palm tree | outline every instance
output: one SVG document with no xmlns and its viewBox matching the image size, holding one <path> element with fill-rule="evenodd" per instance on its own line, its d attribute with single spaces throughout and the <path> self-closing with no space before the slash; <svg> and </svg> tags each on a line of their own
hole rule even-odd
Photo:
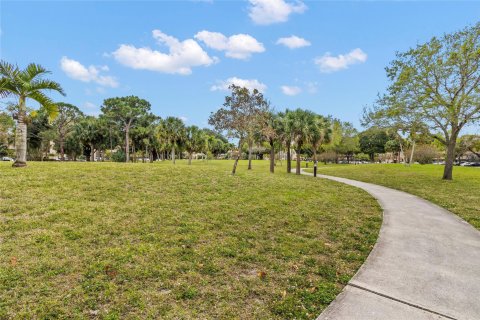
<svg viewBox="0 0 480 320">
<path fill-rule="evenodd" d="M 18 98 L 14 117 L 17 121 L 15 140 L 16 158 L 13 167 L 22 167 L 26 166 L 27 147 L 27 99 L 31 99 L 38 102 L 47 112 L 52 119 L 57 114 L 57 107 L 53 102 L 43 91 L 48 90 L 56 91 L 65 96 L 65 94 L 59 83 L 42 78 L 50 72 L 38 64 L 30 63 L 23 71 L 17 67 L 2 60 L 0 63 L 0 98 L 7 98 L 12 96 Z"/>
<path fill-rule="evenodd" d="M 287 114 L 288 121 L 287 122 L 289 126 L 295 146 L 297 162 L 296 167 L 296 174 L 299 175 L 300 173 L 300 155 L 303 145 L 310 142 L 313 130 L 315 126 L 315 113 L 307 110 L 297 109 Z"/>
<path fill-rule="evenodd" d="M 292 140 L 291 127 L 290 118 L 289 114 L 293 112 L 287 109 L 285 112 L 279 112 L 277 115 L 277 121 L 276 126 L 277 126 L 276 130 L 277 138 L 281 143 L 285 145 L 287 152 L 286 157 L 287 155 L 287 173 L 291 173 L 291 146 Z"/>
<path fill-rule="evenodd" d="M 166 142 L 171 148 L 171 155 L 173 164 L 175 164 L 175 153 L 178 146 L 184 141 L 185 135 L 185 128 L 184 124 L 181 119 L 174 117 L 168 117 L 162 121 L 158 127 L 157 135 L 160 140 Z"/>
<path fill-rule="evenodd" d="M 283 132 L 283 122 L 282 124 L 283 119 L 276 113 L 269 111 L 264 117 L 264 124 L 261 130 L 260 134 L 261 136 L 259 140 L 265 141 L 269 144 L 270 150 L 270 172 L 274 174 L 275 160 L 275 143 L 280 139 Z"/>
<path fill-rule="evenodd" d="M 320 115 L 316 115 L 314 121 L 314 125 L 311 132 L 311 142 L 313 154 L 313 160 L 317 162 L 317 152 L 321 145 L 330 141 L 332 131 L 329 119 L 324 117 Z"/>
<path fill-rule="evenodd" d="M 189 155 L 188 165 L 191 165 L 192 155 L 195 152 L 199 152 L 203 151 L 206 147 L 207 143 L 207 137 L 203 130 L 200 129 L 196 126 L 188 126 L 185 131 L 185 148 Z"/>
</svg>

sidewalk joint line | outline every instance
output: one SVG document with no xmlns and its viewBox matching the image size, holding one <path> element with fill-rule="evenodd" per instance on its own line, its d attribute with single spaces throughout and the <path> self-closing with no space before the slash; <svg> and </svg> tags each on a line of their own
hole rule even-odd
<svg viewBox="0 0 480 320">
<path fill-rule="evenodd" d="M 349 282 L 347 285 L 366 291 L 377 295 L 397 302 L 416 308 L 424 311 L 444 317 L 448 319 L 454 320 L 458 320 L 458 319 L 427 308 L 395 298 L 367 288 Z"/>
</svg>

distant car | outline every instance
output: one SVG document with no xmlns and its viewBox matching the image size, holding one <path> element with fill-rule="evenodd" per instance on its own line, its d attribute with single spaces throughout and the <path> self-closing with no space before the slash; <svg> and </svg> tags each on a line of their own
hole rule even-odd
<svg viewBox="0 0 480 320">
<path fill-rule="evenodd" d="M 480 163 L 478 162 L 465 162 L 460 165 L 462 166 L 472 167 L 476 167 L 480 166 Z"/>
<path fill-rule="evenodd" d="M 2 157 L 2 161 L 15 161 L 11 158 L 9 157 L 4 156 L 6 157 Z"/>
</svg>

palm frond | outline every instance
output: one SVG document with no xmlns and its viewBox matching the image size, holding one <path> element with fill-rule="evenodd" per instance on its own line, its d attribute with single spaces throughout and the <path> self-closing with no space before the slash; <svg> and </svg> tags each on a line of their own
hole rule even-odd
<svg viewBox="0 0 480 320">
<path fill-rule="evenodd" d="M 55 118 L 58 114 L 58 108 L 56 104 L 48 97 L 43 93 L 39 91 L 35 91 L 31 93 L 30 93 L 28 97 L 36 101 L 45 109 L 51 120 L 55 119 Z"/>
<path fill-rule="evenodd" d="M 31 91 L 44 90 L 51 90 L 56 91 L 65 96 L 65 91 L 64 93 L 63 89 L 60 84 L 54 81 L 43 79 L 39 79 L 31 82 L 30 85 L 29 90 Z"/>
<path fill-rule="evenodd" d="M 18 67 L 12 64 L 2 60 L 1 62 L 0 60 L 0 75 L 4 78 L 14 79 L 16 75 L 17 73 L 18 75 L 19 71 Z"/>
<path fill-rule="evenodd" d="M 10 79 L 6 78 L 0 78 L 0 98 L 6 98 L 13 94 L 15 94 L 17 91 L 14 85 L 14 84 Z"/>
<path fill-rule="evenodd" d="M 20 72 L 22 77 L 22 78 L 26 78 L 24 79 L 29 82 L 33 80 L 38 77 L 42 77 L 43 75 L 52 73 L 40 65 L 34 63 L 30 63 L 26 68 Z"/>
</svg>

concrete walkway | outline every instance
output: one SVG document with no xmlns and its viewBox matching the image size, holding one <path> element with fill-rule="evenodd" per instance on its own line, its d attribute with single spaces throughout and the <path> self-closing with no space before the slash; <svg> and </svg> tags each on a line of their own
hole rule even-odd
<svg viewBox="0 0 480 320">
<path fill-rule="evenodd" d="M 383 223 L 377 243 L 364 264 L 342 292 L 317 319 L 359 320 L 432 319 L 480 319 L 480 232 L 454 214 L 427 201 L 407 193 L 376 185 L 332 176 L 318 175 L 320 177 L 348 184 L 365 190 L 378 200 L 384 211 Z"/>
</svg>

